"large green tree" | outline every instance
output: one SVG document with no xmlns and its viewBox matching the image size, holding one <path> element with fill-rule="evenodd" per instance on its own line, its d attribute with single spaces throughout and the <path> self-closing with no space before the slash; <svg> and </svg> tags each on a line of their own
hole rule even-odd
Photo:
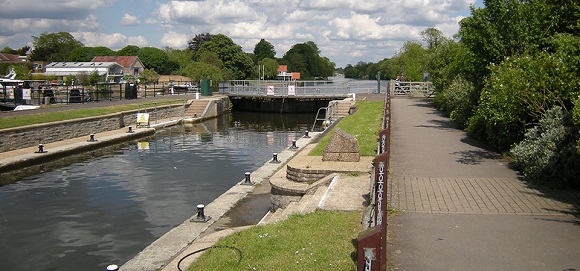
<svg viewBox="0 0 580 271">
<path fill-rule="evenodd" d="M 153 47 L 144 47 L 139 49 L 137 55 L 142 62 L 145 68 L 156 70 L 155 71 L 160 74 L 170 74 L 175 71 L 179 68 L 178 64 L 169 60 L 167 54 L 163 50 Z"/>
<path fill-rule="evenodd" d="M 190 40 L 188 42 L 188 49 L 192 51 L 197 52 L 202 44 L 205 42 L 209 42 L 212 38 L 212 35 L 209 33 L 201 33 L 199 34 L 198 34 Z"/>
<path fill-rule="evenodd" d="M 266 58 L 274 59 L 276 54 L 274 47 L 272 44 L 264 39 L 262 39 L 255 45 L 254 49 L 254 53 L 257 58 L 258 61 L 263 59 Z"/>
<path fill-rule="evenodd" d="M 138 53 L 140 48 L 138 46 L 134 45 L 127 45 L 116 53 L 117 56 L 137 56 L 137 52 Z"/>
<path fill-rule="evenodd" d="M 246 79 L 251 77 L 253 73 L 253 65 L 252 60 L 247 54 L 243 52 L 241 46 L 237 45 L 228 37 L 222 34 L 218 34 L 212 36 L 210 41 L 204 42 L 200 45 L 196 55 L 200 56 L 207 52 L 212 52 L 216 54 L 223 63 L 225 69 L 229 70 L 233 76 L 233 79 Z"/>
<path fill-rule="evenodd" d="M 66 61 L 70 53 L 76 48 L 85 46 L 81 42 L 77 40 L 68 32 L 48 33 L 44 32 L 39 36 L 33 36 L 33 44 L 34 50 L 32 51 L 31 60 L 36 61 L 40 61 L 59 62 Z"/>
<path fill-rule="evenodd" d="M 96 56 L 111 56 L 116 55 L 114 51 L 108 48 L 103 46 L 97 47 L 79 47 L 74 49 L 70 54 L 67 59 L 67 61 L 74 62 L 86 62 L 91 61 L 92 58 Z"/>
<path fill-rule="evenodd" d="M 321 57 L 319 54 L 319 50 L 315 43 L 311 42 L 296 44 L 290 50 L 286 52 L 282 59 L 288 66 L 288 69 L 293 72 L 301 72 L 301 79 L 310 79 L 318 77 L 325 78 L 334 74 L 335 64 L 331 62 L 328 58 Z"/>
</svg>

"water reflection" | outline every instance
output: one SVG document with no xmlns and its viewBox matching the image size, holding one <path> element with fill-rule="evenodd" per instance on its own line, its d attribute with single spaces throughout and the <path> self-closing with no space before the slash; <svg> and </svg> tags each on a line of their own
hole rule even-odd
<svg viewBox="0 0 580 271">
<path fill-rule="evenodd" d="M 314 117 L 305 115 L 287 116 L 244 113 L 228 115 L 203 123 L 173 127 L 160 131 L 153 136 L 87 153 L 71 156 L 57 161 L 0 176 L 7 184 L 0 187 L 0 270 L 103 270 L 106 265 L 111 263 L 122 264 L 164 233 L 181 223 L 195 213 L 195 205 L 202 203 L 207 204 L 242 179 L 244 172 L 254 170 L 268 160 L 273 152 L 279 152 L 311 125 Z M 148 142 L 149 148 L 139 148 L 138 142 Z"/>
</svg>

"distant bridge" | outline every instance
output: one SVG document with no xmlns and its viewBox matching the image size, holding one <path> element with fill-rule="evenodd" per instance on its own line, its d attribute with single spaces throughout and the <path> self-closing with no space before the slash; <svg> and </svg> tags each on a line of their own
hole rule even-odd
<svg viewBox="0 0 580 271">
<path fill-rule="evenodd" d="M 254 80 L 233 80 L 228 82 L 226 86 L 222 86 L 225 94 L 229 96 L 234 110 L 245 111 L 278 112 L 316 112 L 319 108 L 328 106 L 329 101 L 351 97 L 353 93 L 378 93 L 377 81 L 373 80 L 366 81 L 350 80 L 316 81 L 276 81 Z M 381 92 L 386 92 L 388 81 L 384 81 L 385 83 L 381 85 Z"/>
</svg>

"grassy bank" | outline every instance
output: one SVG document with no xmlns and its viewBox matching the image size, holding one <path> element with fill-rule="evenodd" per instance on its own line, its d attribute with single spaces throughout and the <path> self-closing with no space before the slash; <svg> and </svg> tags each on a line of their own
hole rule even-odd
<svg viewBox="0 0 580 271">
<path fill-rule="evenodd" d="M 3 118 L 0 118 L 0 129 L 3 129 L 17 127 L 35 124 L 39 124 L 51 122 L 69 120 L 104 115 L 138 109 L 140 105 L 147 107 L 152 107 L 156 105 L 167 105 L 171 102 L 173 104 L 177 103 L 177 100 L 160 100 L 153 103 L 131 104 L 94 108 L 73 109 L 55 112 L 40 113 L 20 116 L 15 116 Z"/>
<path fill-rule="evenodd" d="M 343 119 L 327 134 L 321 139 L 317 145 L 309 154 L 311 156 L 322 156 L 324 149 L 333 133 L 334 129 L 339 128 L 343 130 L 347 133 L 357 138 L 359 144 L 361 156 L 375 156 L 377 152 L 377 141 L 382 121 L 382 116 L 384 109 L 384 101 L 370 102 L 361 101 L 356 103 L 358 109 L 356 113 Z"/>
<path fill-rule="evenodd" d="M 230 248 L 216 248 L 206 251 L 188 270 L 297 270 L 356 270 L 356 266 L 352 256 L 356 254 L 356 250 L 351 240 L 356 238 L 361 228 L 360 224 L 361 212 L 344 212 L 316 211 L 316 212 L 304 215 L 294 215 L 284 221 L 274 224 L 253 227 L 247 230 L 236 233 L 219 240 L 216 246 L 226 246 Z M 241 253 L 241 262 L 237 263 L 240 257 L 237 248 Z"/>
</svg>

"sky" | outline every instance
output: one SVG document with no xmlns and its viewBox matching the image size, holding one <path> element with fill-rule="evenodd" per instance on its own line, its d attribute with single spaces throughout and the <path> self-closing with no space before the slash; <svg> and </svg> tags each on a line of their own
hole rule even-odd
<svg viewBox="0 0 580 271">
<path fill-rule="evenodd" d="M 138 0 L 0 0 L 0 48 L 8 47 L 17 49 L 27 45 L 32 47 L 32 36 L 38 36 L 42 33 L 68 32 L 86 46 L 104 46 L 116 51 L 128 45 L 147 46 L 162 48 L 166 46 L 176 49 L 185 49 L 189 40 L 199 33 L 223 34 L 229 37 L 246 52 L 251 53 L 258 42 L 263 38 L 274 46 L 277 57 L 282 57 L 293 45 L 310 41 L 317 44 L 323 56 L 335 63 L 337 68 L 362 61 L 375 63 L 383 59 L 392 57 L 401 47 L 405 41 L 413 40 L 421 42 L 420 32 L 430 26 L 440 30 L 448 37 L 452 37 L 459 30 L 458 21 L 470 15 L 470 6 L 483 7 L 482 0 L 237 0 L 230 1 L 216 0 L 173 1 Z"/>
</svg>

